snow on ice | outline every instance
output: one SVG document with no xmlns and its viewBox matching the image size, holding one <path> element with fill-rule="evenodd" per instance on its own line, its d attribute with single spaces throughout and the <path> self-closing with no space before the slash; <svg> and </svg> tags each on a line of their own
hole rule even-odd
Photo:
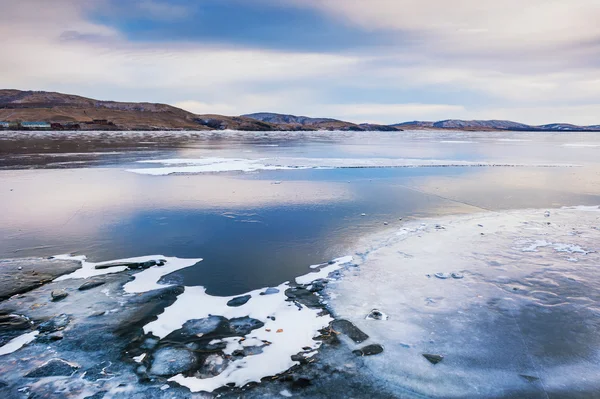
<svg viewBox="0 0 600 399">
<path fill-rule="evenodd" d="M 504 166 L 511 167 L 525 166 L 536 167 L 573 167 L 578 165 L 566 164 L 522 164 L 447 160 L 441 160 L 374 158 L 270 158 L 250 159 L 228 158 L 202 158 L 198 159 L 170 159 L 137 161 L 141 164 L 160 164 L 158 168 L 143 168 L 129 169 L 128 171 L 133 173 L 157 176 L 175 174 L 191 174 L 229 172 L 254 172 L 264 170 L 330 169 L 343 168 L 389 168 L 412 167 L 448 167 L 452 166 L 471 167 L 500 167 Z"/>
</svg>

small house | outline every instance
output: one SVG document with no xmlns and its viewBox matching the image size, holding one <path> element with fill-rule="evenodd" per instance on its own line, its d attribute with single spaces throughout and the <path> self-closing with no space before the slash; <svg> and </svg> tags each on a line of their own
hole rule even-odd
<svg viewBox="0 0 600 399">
<path fill-rule="evenodd" d="M 10 122 L 0 121 L 0 128 L 10 128 Z"/>
</svg>

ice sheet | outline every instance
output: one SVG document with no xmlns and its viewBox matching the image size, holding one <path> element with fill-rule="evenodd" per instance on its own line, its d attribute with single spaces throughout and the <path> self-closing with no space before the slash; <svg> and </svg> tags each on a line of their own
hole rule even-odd
<svg viewBox="0 0 600 399">
<path fill-rule="evenodd" d="M 388 168 L 411 167 L 523 167 L 573 167 L 578 165 L 570 164 L 533 164 L 504 163 L 451 160 L 439 160 L 396 158 L 268 158 L 250 159 L 228 158 L 203 158 L 199 159 L 171 159 L 139 161 L 139 163 L 150 164 L 158 164 L 162 167 L 154 168 L 147 168 L 129 169 L 128 172 L 150 175 L 191 174 L 229 172 L 252 172 L 265 170 L 329 169 L 344 168 Z"/>
<path fill-rule="evenodd" d="M 328 284 L 329 304 L 335 316 L 349 320 L 370 336 L 368 343 L 381 343 L 385 349 L 382 354 L 365 358 L 366 370 L 361 375 L 389 388 L 400 396 L 445 398 L 454 397 L 561 397 L 570 392 L 585 392 L 589 396 L 600 391 L 600 381 L 591 375 L 600 375 L 597 327 L 600 323 L 597 304 L 600 299 L 599 275 L 600 221 L 596 206 L 551 210 L 550 217 L 544 217 L 545 210 L 526 210 L 441 218 L 406 223 L 398 234 L 392 231 L 365 238 L 361 245 L 365 257 L 358 270 Z M 388 320 L 365 320 L 372 308 L 390 315 Z M 434 366 L 423 354 L 443 354 L 443 360 Z M 441 279 L 435 277 L 436 272 L 449 275 L 454 272 L 465 277 Z"/>
</svg>

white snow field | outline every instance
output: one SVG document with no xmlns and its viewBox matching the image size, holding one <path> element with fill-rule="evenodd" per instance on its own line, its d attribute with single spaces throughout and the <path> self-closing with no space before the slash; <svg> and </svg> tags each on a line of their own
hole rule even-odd
<svg viewBox="0 0 600 399">
<path fill-rule="evenodd" d="M 366 369 L 362 374 L 387 385 L 401 397 L 465 398 L 510 397 L 591 397 L 600 390 L 600 219 L 600 207 L 574 207 L 552 210 L 524 210 L 451 217 L 407 222 L 402 228 L 365 238 L 359 267 L 349 270 L 344 277 L 328 284 L 329 304 L 335 316 L 349 320 L 371 337 L 363 344 L 378 343 L 386 348 L 382 354 L 364 358 Z M 386 320 L 365 319 L 374 308 L 390 317 Z M 443 356 L 437 365 L 426 359 L 423 354 Z"/>
<path fill-rule="evenodd" d="M 574 167 L 579 165 L 572 164 L 550 163 L 534 163 L 530 164 L 474 161 L 394 158 L 267 158 L 251 159 L 229 158 L 211 158 L 185 159 L 170 159 L 137 161 L 141 164 L 157 164 L 161 167 L 153 168 L 145 168 L 129 169 L 128 171 L 133 173 L 157 176 L 175 174 L 193 174 L 227 172 L 253 172 L 265 170 L 329 169 L 344 168 L 390 168 L 413 167 L 450 167 L 454 166 L 467 167 Z"/>
</svg>

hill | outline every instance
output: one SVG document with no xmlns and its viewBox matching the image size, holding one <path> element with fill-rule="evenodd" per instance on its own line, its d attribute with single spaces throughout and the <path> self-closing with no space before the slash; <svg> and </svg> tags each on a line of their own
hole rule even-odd
<svg viewBox="0 0 600 399">
<path fill-rule="evenodd" d="M 61 128 L 77 130 L 219 130 L 268 131 L 314 131 L 318 130 L 339 131 L 386 131 L 421 130 L 509 131 L 600 131 L 600 125 L 588 126 L 580 126 L 563 123 L 556 123 L 534 126 L 506 120 L 444 120 L 435 122 L 425 121 L 414 121 L 388 125 L 369 124 L 369 123 L 358 124 L 330 118 L 316 118 L 286 114 L 263 112 L 238 116 L 208 115 L 198 115 L 170 105 L 157 103 L 104 101 L 68 94 L 40 91 L 0 90 L 0 121 L 18 125 L 25 122 L 42 122 L 54 124 L 52 128 Z"/>
<path fill-rule="evenodd" d="M 284 130 L 330 130 L 353 131 L 399 131 L 403 129 L 390 126 L 371 124 L 357 124 L 329 118 L 315 118 L 285 114 L 281 114 L 264 112 L 242 115 L 245 117 L 277 125 Z"/>
<path fill-rule="evenodd" d="M 561 123 L 557 123 L 541 125 L 531 125 L 505 120 L 444 120 L 436 122 L 424 121 L 415 121 L 407 122 L 391 125 L 392 126 L 404 129 L 421 130 L 445 130 L 486 131 L 600 131 L 600 126 L 583 126 Z"/>
<path fill-rule="evenodd" d="M 166 104 L 102 101 L 74 95 L 52 92 L 8 90 L 0 90 L 0 120 L 10 122 L 35 121 L 62 123 L 77 123 L 83 129 L 124 130 L 166 130 L 177 129 L 200 130 L 211 130 L 218 126 L 225 129 L 250 130 L 276 130 L 276 126 L 268 124 L 261 123 L 249 118 L 206 115 L 197 115 Z M 111 124 L 94 123 L 94 120 L 104 120 Z"/>
</svg>

